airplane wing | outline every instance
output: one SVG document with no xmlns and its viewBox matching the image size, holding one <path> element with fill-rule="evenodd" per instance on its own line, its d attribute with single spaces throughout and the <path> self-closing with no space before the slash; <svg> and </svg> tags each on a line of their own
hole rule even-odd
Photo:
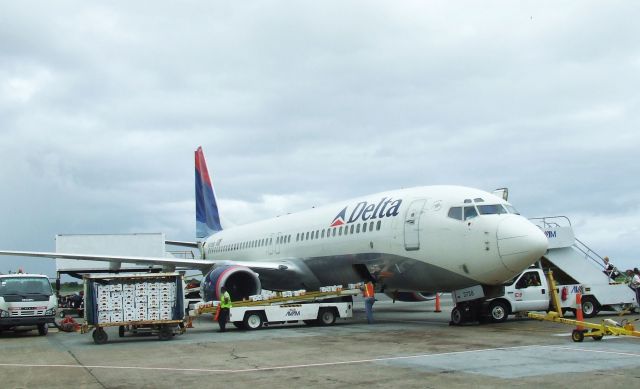
<svg viewBox="0 0 640 389">
<path fill-rule="evenodd" d="M 144 265 L 160 265 L 176 267 L 197 269 L 206 272 L 213 266 L 230 265 L 234 265 L 245 266 L 255 271 L 266 270 L 279 270 L 281 271 L 289 269 L 289 263 L 285 261 L 279 262 L 228 261 L 222 260 L 218 261 L 198 259 L 192 259 L 153 257 L 127 256 L 64 253 L 44 252 L 16 251 L 0 251 L 0 255 L 30 257 L 57 259 L 88 260 L 121 263 L 132 263 Z"/>
</svg>

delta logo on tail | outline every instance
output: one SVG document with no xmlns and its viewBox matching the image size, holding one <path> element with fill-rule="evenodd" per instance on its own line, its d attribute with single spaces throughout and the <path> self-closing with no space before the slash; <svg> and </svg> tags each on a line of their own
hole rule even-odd
<svg viewBox="0 0 640 389">
<path fill-rule="evenodd" d="M 377 203 L 368 203 L 367 201 L 359 202 L 355 207 L 347 219 L 346 213 L 347 215 L 348 206 L 339 212 L 330 225 L 331 228 L 358 221 L 366 221 L 378 218 L 391 217 L 398 215 L 402 200 L 384 197 Z"/>
</svg>

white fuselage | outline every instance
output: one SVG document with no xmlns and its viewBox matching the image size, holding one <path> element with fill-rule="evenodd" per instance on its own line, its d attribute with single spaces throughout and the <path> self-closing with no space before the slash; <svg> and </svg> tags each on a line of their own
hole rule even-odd
<svg viewBox="0 0 640 389">
<path fill-rule="evenodd" d="M 361 281 L 367 274 L 373 274 L 384 287 L 400 290 L 414 290 L 431 292 L 446 291 L 477 284 L 495 285 L 513 277 L 542 256 L 547 248 L 547 239 L 540 229 L 521 216 L 506 210 L 514 210 L 507 202 L 487 192 L 471 188 L 452 186 L 430 186 L 391 191 L 371 195 L 220 231 L 209 237 L 204 244 L 205 259 L 252 262 L 257 261 L 281 262 L 289 269 L 294 269 L 299 278 L 266 273 L 260 275 L 266 289 L 284 289 L 300 287 L 313 288 L 318 286 Z M 465 220 L 465 206 L 469 215 L 480 214 Z M 491 212 L 494 208 L 502 211 Z"/>
</svg>

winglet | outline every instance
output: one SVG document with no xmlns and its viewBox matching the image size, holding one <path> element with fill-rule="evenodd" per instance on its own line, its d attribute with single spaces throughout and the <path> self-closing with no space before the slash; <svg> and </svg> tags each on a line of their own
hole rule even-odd
<svg viewBox="0 0 640 389">
<path fill-rule="evenodd" d="M 201 146 L 195 152 L 195 186 L 196 208 L 196 236 L 198 239 L 206 237 L 214 233 L 222 230 L 219 216 L 217 203 Z"/>
</svg>

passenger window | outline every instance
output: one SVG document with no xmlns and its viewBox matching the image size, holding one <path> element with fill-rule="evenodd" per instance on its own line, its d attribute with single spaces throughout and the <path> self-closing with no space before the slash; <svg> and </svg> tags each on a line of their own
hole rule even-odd
<svg viewBox="0 0 640 389">
<path fill-rule="evenodd" d="M 381 228 L 381 221 L 379 221 L 381 220 L 377 221 L 376 226 L 376 230 L 378 230 L 378 232 Z"/>
<path fill-rule="evenodd" d="M 354 232 L 354 225 L 352 224 L 350 228 L 350 234 L 353 234 Z"/>
<path fill-rule="evenodd" d="M 356 233 L 360 233 L 360 224 L 357 224 L 356 229 Z"/>
<path fill-rule="evenodd" d="M 336 231 L 337 229 L 336 228 L 332 228 L 333 232 L 332 231 L 332 236 L 335 237 L 336 235 Z"/>
<path fill-rule="evenodd" d="M 372 222 L 374 221 L 370 222 L 369 229 L 369 231 L 373 231 L 374 229 L 374 222 Z"/>
<path fill-rule="evenodd" d="M 321 232 L 321 238 L 324 238 L 325 234 L 325 230 L 323 229 Z"/>
<path fill-rule="evenodd" d="M 309 232 L 306 232 L 305 236 L 305 240 L 309 240 Z"/>
<path fill-rule="evenodd" d="M 316 230 L 315 234 L 315 238 L 318 239 L 319 237 L 319 230 Z"/>
<path fill-rule="evenodd" d="M 339 231 L 338 235 L 341 236 L 342 234 L 343 227 L 341 226 L 339 227 Z"/>
<path fill-rule="evenodd" d="M 363 233 L 366 232 L 367 228 L 367 224 L 366 222 L 362 224 L 362 231 Z"/>
<path fill-rule="evenodd" d="M 474 218 L 478 216 L 476 209 L 472 206 L 468 206 L 464 208 L 464 220 L 466 220 Z"/>
<path fill-rule="evenodd" d="M 451 207 L 448 213 L 448 217 L 459 220 L 462 220 L 462 208 L 460 207 Z"/>
</svg>

